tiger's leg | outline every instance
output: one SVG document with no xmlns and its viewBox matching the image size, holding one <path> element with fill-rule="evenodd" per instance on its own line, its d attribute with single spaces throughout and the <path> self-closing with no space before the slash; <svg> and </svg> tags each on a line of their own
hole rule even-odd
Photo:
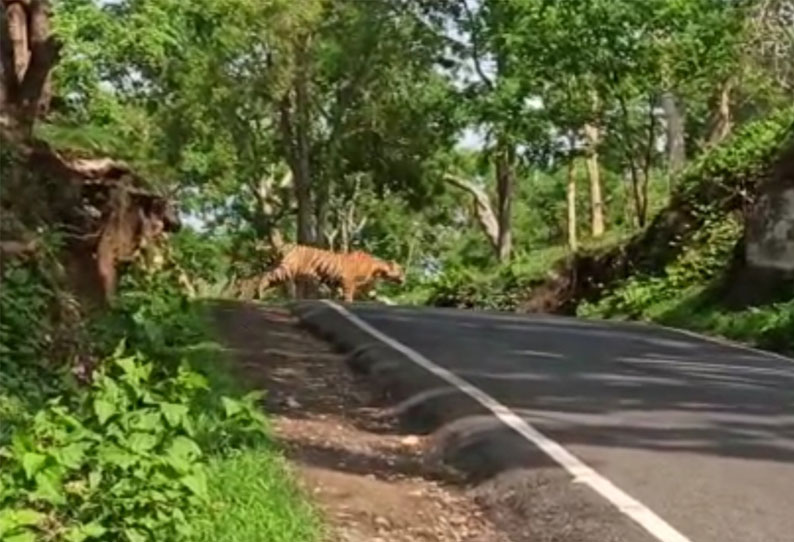
<svg viewBox="0 0 794 542">
<path fill-rule="evenodd" d="M 269 284 L 265 282 L 264 278 L 260 278 L 260 279 L 257 283 L 255 289 L 256 287 L 257 297 L 261 300 L 264 296 L 265 291 L 266 291 Z"/>
<path fill-rule="evenodd" d="M 344 301 L 351 304 L 354 300 L 355 295 L 356 285 L 354 281 L 344 281 L 342 287 L 343 287 Z"/>
<path fill-rule="evenodd" d="M 286 284 L 287 294 L 290 299 L 296 299 L 297 297 L 297 288 L 296 283 L 294 280 L 290 280 L 286 282 Z"/>
<path fill-rule="evenodd" d="M 373 297 L 374 287 L 374 282 L 366 282 L 358 286 L 358 291 L 362 297 L 366 297 L 370 298 Z"/>
<path fill-rule="evenodd" d="M 238 288 L 237 281 L 237 276 L 233 272 L 226 280 L 226 281 L 220 289 L 221 295 L 233 297 L 235 295 Z"/>
<path fill-rule="evenodd" d="M 323 276 L 315 270 L 311 269 L 309 270 L 304 270 L 297 279 L 299 279 L 296 285 L 296 293 L 299 298 L 304 299 L 309 299 L 318 297 L 319 292 L 319 288 L 323 283 Z"/>
<path fill-rule="evenodd" d="M 289 270 L 286 266 L 280 266 L 263 276 L 259 284 L 260 297 L 262 292 L 272 285 L 279 283 L 285 283 L 288 295 L 293 299 L 297 298 L 298 289 L 296 283 L 304 283 L 307 281 L 320 281 L 321 277 L 316 273 L 312 271 L 306 271 L 296 275 Z"/>
</svg>

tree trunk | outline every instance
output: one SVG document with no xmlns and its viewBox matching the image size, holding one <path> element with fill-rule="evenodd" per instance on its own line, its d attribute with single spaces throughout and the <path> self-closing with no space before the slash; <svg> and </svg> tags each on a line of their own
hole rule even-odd
<svg viewBox="0 0 794 542">
<path fill-rule="evenodd" d="M 669 171 L 670 175 L 674 175 L 682 170 L 686 162 L 685 121 L 685 114 L 683 106 L 680 101 L 673 92 L 668 91 L 661 94 L 661 105 L 664 112 L 666 123 L 666 151 Z"/>
<path fill-rule="evenodd" d="M 350 251 L 350 239 L 349 224 L 346 213 L 342 213 L 342 218 L 340 226 L 340 251 L 346 253 Z"/>
<path fill-rule="evenodd" d="M 586 158 L 586 164 L 590 186 L 591 214 L 591 233 L 594 238 L 601 237 L 605 232 L 604 209 L 600 173 L 598 150 L 600 135 L 598 127 L 590 123 L 584 125 L 584 132 L 588 142 L 588 146 Z"/>
<path fill-rule="evenodd" d="M 298 207 L 297 226 L 297 237 L 298 243 L 306 245 L 313 245 L 317 244 L 315 217 L 312 199 L 309 147 L 309 125 L 310 119 L 308 89 L 308 56 L 305 43 L 298 49 L 297 68 L 295 84 L 296 120 L 296 157 L 295 178 L 296 198 Z M 317 297 L 317 285 L 305 280 L 298 280 L 296 284 L 296 293 L 298 298 L 304 299 Z"/>
<path fill-rule="evenodd" d="M 645 226 L 647 220 L 648 200 L 648 189 L 650 178 L 650 169 L 652 165 L 654 147 L 656 139 L 656 133 L 657 119 L 654 111 L 655 97 L 649 93 L 647 108 L 648 119 L 647 138 L 643 148 L 637 149 L 634 142 L 624 136 L 624 151 L 630 175 L 632 193 L 635 212 L 635 225 L 641 228 Z M 626 133 L 631 133 L 628 108 L 624 99 L 620 96 L 618 100 L 620 105 L 624 128 Z"/>
<path fill-rule="evenodd" d="M 305 245 L 316 245 L 317 237 L 315 218 L 315 210 L 313 205 L 310 160 L 309 129 L 310 131 L 309 64 L 308 37 L 303 37 L 297 45 L 295 53 L 295 75 L 293 83 L 294 105 L 293 115 L 290 91 L 283 97 L 280 104 L 280 125 L 285 152 L 292 172 L 294 193 L 297 205 L 297 243 Z M 297 295 L 302 298 L 316 294 L 316 289 L 303 281 L 299 281 Z"/>
<path fill-rule="evenodd" d="M 0 101 L 0 112 L 3 129 L 13 131 L 18 130 L 23 138 L 30 137 L 35 118 L 46 113 L 49 107 L 51 92 L 51 71 L 58 59 L 59 45 L 51 34 L 50 25 L 50 6 L 46 0 L 29 0 L 22 2 L 4 2 L 0 12 Z"/>
<path fill-rule="evenodd" d="M 571 251 L 575 252 L 578 247 L 577 224 L 576 199 L 575 159 L 572 155 L 569 160 L 567 176 L 567 188 L 566 192 L 567 198 L 567 217 L 568 239 L 568 244 Z"/>
<path fill-rule="evenodd" d="M 733 89 L 733 80 L 729 78 L 721 87 L 717 99 L 716 110 L 712 116 L 712 126 L 707 143 L 710 146 L 716 145 L 725 139 L 731 132 L 733 125 L 731 106 L 731 93 Z"/>
<path fill-rule="evenodd" d="M 292 183 L 292 175 L 288 174 L 279 181 L 273 176 L 263 176 L 254 181 L 250 181 L 248 185 L 257 204 L 254 213 L 247 217 L 256 233 L 258 239 L 267 239 L 271 248 L 278 250 L 284 245 L 283 237 L 278 227 L 279 221 L 284 214 L 289 211 L 290 203 L 279 199 L 279 194 L 282 187 Z"/>
<path fill-rule="evenodd" d="M 643 191 L 641 173 L 633 162 L 630 165 L 632 200 L 634 208 L 635 227 L 644 228 L 646 219 L 645 212 L 646 206 L 643 197 Z"/>
<path fill-rule="evenodd" d="M 314 217 L 311 194 L 311 180 L 309 148 L 309 129 L 310 115 L 309 108 L 308 53 L 305 40 L 300 46 L 297 52 L 297 69 L 295 81 L 295 106 L 296 110 L 295 143 L 294 182 L 298 207 L 297 234 L 298 243 L 310 245 L 316 243 Z"/>
<path fill-rule="evenodd" d="M 648 136 L 646 140 L 641 166 L 641 184 L 640 188 L 642 197 L 638 204 L 638 223 L 643 228 L 647 222 L 647 218 L 649 203 L 649 185 L 651 177 L 651 169 L 653 161 L 653 154 L 657 135 L 656 131 L 657 123 L 657 117 L 655 113 L 656 100 L 653 94 L 649 94 L 647 108 L 648 116 Z"/>
<path fill-rule="evenodd" d="M 503 141 L 498 146 L 496 150 L 497 206 L 498 235 L 497 242 L 497 257 L 500 262 L 505 262 L 509 260 L 512 252 L 512 202 L 514 190 L 514 167 L 515 151 L 512 146 Z"/>
<path fill-rule="evenodd" d="M 328 205 L 328 193 L 322 188 L 317 195 L 314 207 L 315 217 L 315 244 L 320 247 L 326 249 L 333 249 L 332 240 L 329 236 Z"/>
</svg>

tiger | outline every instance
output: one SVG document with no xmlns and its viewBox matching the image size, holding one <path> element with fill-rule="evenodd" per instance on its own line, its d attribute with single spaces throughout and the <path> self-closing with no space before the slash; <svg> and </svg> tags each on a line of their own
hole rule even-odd
<svg viewBox="0 0 794 542">
<path fill-rule="evenodd" d="M 257 287 L 261 298 L 261 293 L 272 285 L 300 278 L 304 278 L 330 285 L 341 285 L 345 302 L 353 302 L 357 291 L 369 290 L 379 278 L 398 284 L 404 283 L 405 277 L 402 267 L 396 262 L 383 260 L 363 251 L 340 253 L 309 246 L 294 244 L 284 246 L 281 251 L 281 257 L 277 266 L 263 275 Z"/>
</svg>

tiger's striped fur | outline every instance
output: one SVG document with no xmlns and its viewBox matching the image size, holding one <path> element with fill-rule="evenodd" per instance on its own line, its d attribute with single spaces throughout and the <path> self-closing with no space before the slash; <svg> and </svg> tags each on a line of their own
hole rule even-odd
<svg viewBox="0 0 794 542">
<path fill-rule="evenodd" d="M 281 251 L 282 256 L 278 265 L 261 278 L 258 289 L 260 293 L 272 285 L 286 281 L 292 281 L 299 277 L 331 285 L 335 284 L 342 286 L 345 302 L 352 302 L 357 291 L 369 289 L 377 279 L 383 279 L 398 283 L 404 282 L 404 273 L 400 265 L 393 261 L 384 261 L 364 251 L 355 251 L 347 253 L 339 253 L 303 245 L 285 245 Z"/>
</svg>

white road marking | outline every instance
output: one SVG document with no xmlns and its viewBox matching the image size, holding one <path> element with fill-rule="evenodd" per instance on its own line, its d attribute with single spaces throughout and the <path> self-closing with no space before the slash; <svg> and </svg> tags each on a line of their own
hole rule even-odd
<svg viewBox="0 0 794 542">
<path fill-rule="evenodd" d="M 569 452 L 560 444 L 544 435 L 507 407 L 483 391 L 446 369 L 437 365 L 419 353 L 380 331 L 339 305 L 329 300 L 320 300 L 359 328 L 401 353 L 418 365 L 446 381 L 471 397 L 488 409 L 503 423 L 517 432 L 541 450 L 573 476 L 574 482 L 583 484 L 591 488 L 616 507 L 619 511 L 633 520 L 660 542 L 692 542 L 646 506 L 631 496 Z"/>
</svg>

